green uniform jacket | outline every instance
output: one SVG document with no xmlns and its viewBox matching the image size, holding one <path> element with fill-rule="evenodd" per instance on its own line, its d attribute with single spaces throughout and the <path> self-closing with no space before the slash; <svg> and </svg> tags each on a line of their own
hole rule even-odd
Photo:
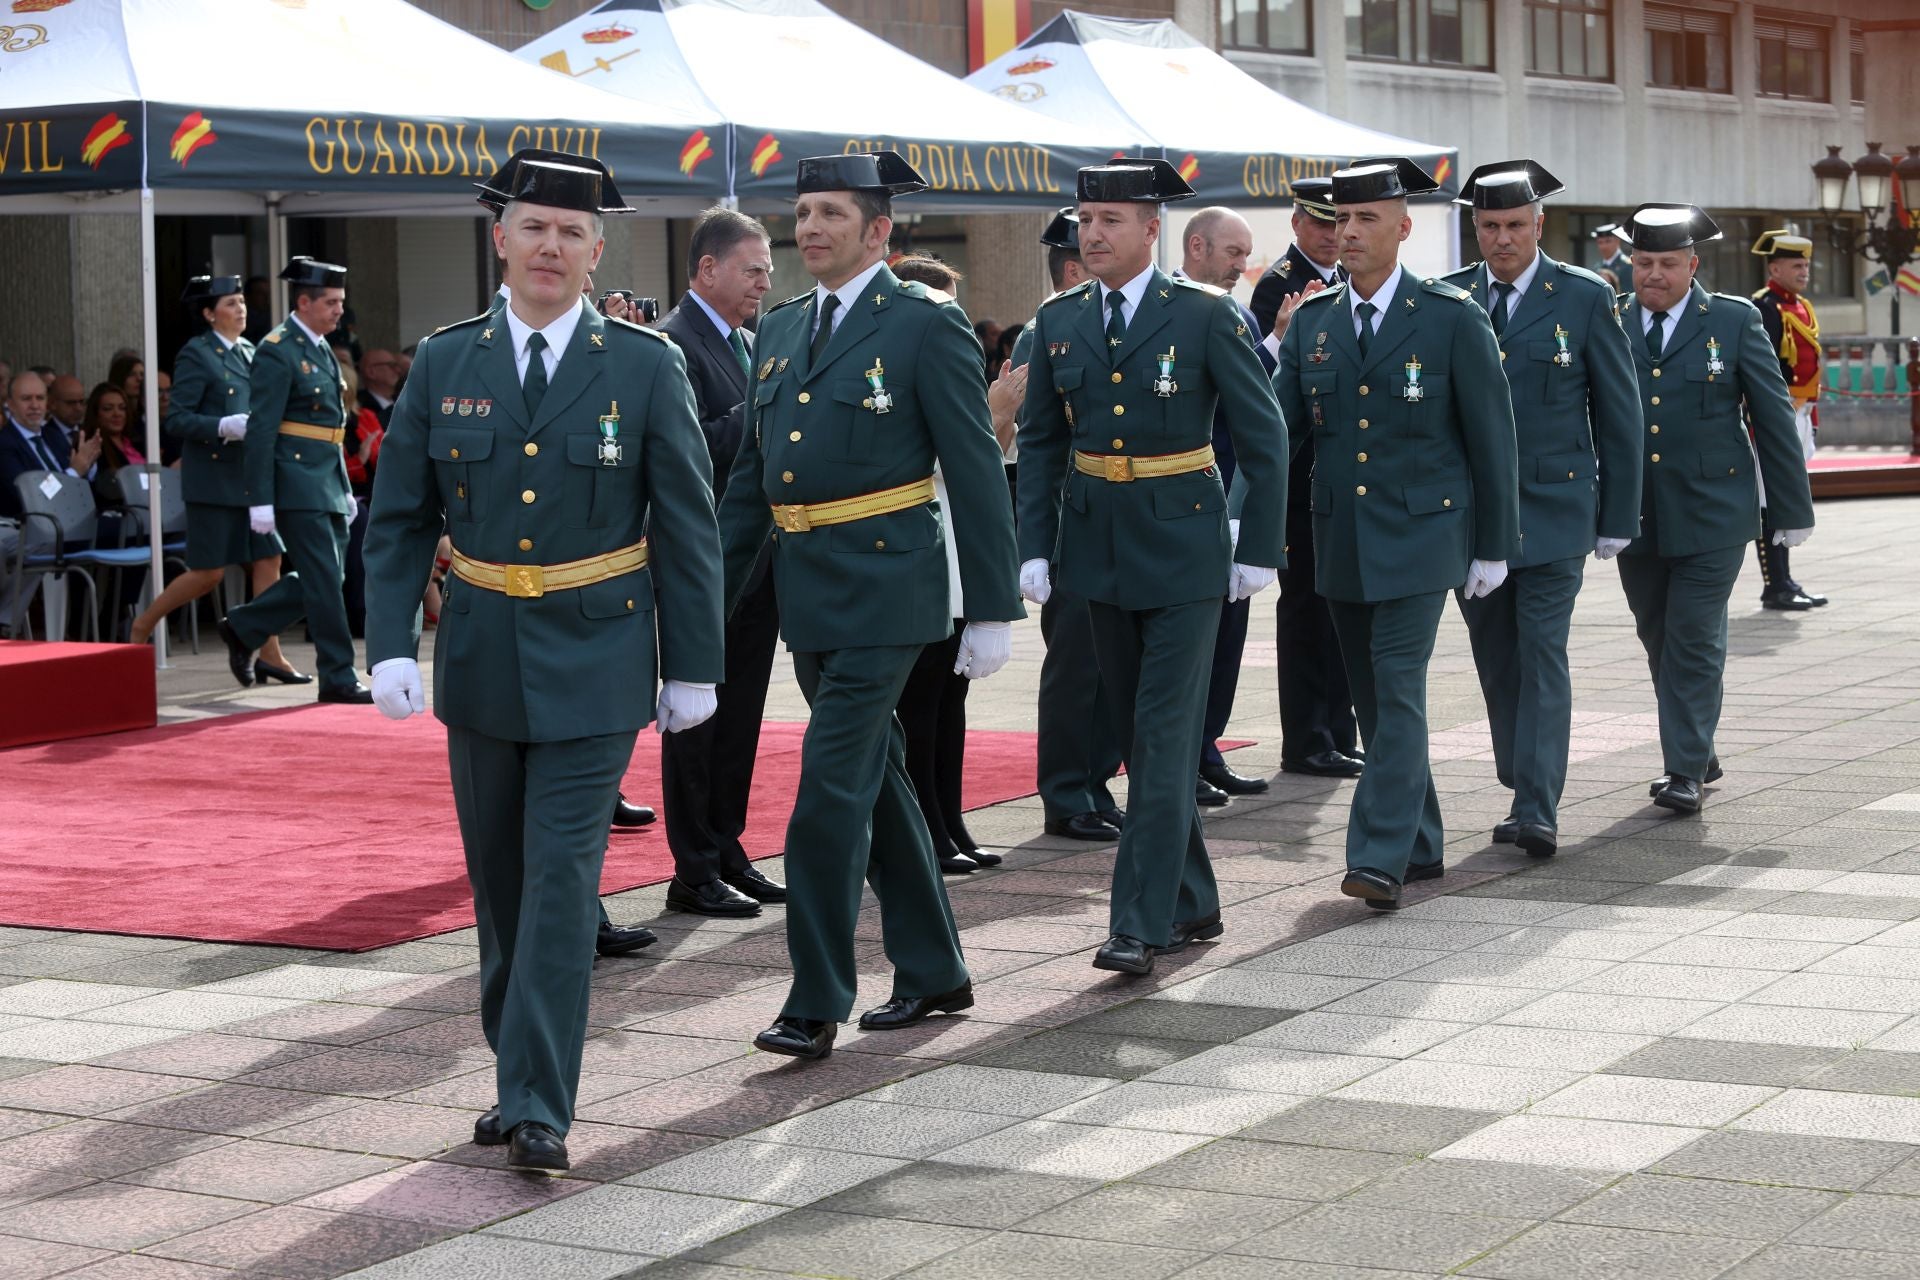
<svg viewBox="0 0 1920 1280">
<path fill-rule="evenodd" d="M 344 386 L 335 359 L 325 343 L 315 343 L 291 316 L 265 337 L 255 353 L 250 374 L 250 414 L 244 463 L 246 505 L 347 514 L 350 492 L 341 445 L 278 433 L 283 420 L 334 430 L 345 424 L 343 401 Z"/>
<path fill-rule="evenodd" d="M 1630 540 L 1638 534 L 1640 505 L 1639 422 L 1632 357 L 1614 309 L 1615 295 L 1597 275 L 1542 255 L 1526 295 L 1516 299 L 1504 333 L 1497 338 L 1510 391 L 1518 448 L 1520 550 L 1509 565 L 1516 568 L 1585 556 L 1593 550 L 1597 536 Z M 1496 297 L 1484 265 L 1477 263 L 1443 278 L 1468 292 L 1490 312 Z"/>
<path fill-rule="evenodd" d="M 250 455 L 245 441 L 222 440 L 217 429 L 222 416 L 250 413 L 250 363 L 255 347 L 243 338 L 229 348 L 210 330 L 189 340 L 176 357 L 169 412 L 162 425 L 165 432 L 184 442 L 181 467 L 183 496 L 190 503 L 235 507 L 248 506 L 245 459 Z M 270 455 L 271 442 L 257 450 Z"/>
<path fill-rule="evenodd" d="M 1619 313 L 1635 360 L 1644 420 L 1642 534 L 1623 554 L 1691 555 L 1753 541 L 1760 535 L 1760 502 L 1755 473 L 1756 455 L 1774 528 L 1807 530 L 1815 525 L 1810 488 L 1793 409 L 1779 363 L 1753 302 L 1733 294 L 1709 294 L 1696 282 L 1668 322 L 1669 335 L 1658 361 L 1648 357 L 1645 338 L 1646 314 L 1635 297 L 1622 297 Z"/>
<path fill-rule="evenodd" d="M 1052 296 L 1036 315 L 1026 394 L 1018 437 L 1021 559 L 1051 559 L 1058 585 L 1085 598 L 1131 610 L 1153 609 L 1225 596 L 1231 563 L 1284 568 L 1288 422 L 1278 410 L 1239 306 L 1221 290 L 1193 281 L 1171 279 L 1156 268 L 1118 348 L 1109 348 L 1097 282 L 1090 281 Z M 1218 468 L 1116 483 L 1075 470 L 1071 452 L 1142 457 L 1182 453 L 1211 445 L 1216 405 L 1224 407 L 1245 491 L 1237 551 L 1229 538 L 1227 499 Z M 1162 355 L 1171 350 L 1174 391 L 1163 398 L 1154 389 Z"/>
<path fill-rule="evenodd" d="M 368 663 L 416 654 L 416 613 L 443 523 L 457 551 L 489 563 L 555 565 L 602 555 L 649 537 L 650 566 L 600 583 L 519 599 L 449 577 L 435 648 L 435 712 L 444 723 L 512 741 L 551 741 L 638 730 L 654 717 L 656 677 L 715 683 L 724 678 L 718 547 L 712 515 L 710 467 L 680 352 L 665 337 L 585 309 L 535 417 L 529 423 L 507 324 L 497 310 L 446 328 L 421 343 L 383 443 L 365 548 Z M 601 459 L 601 419 L 612 414 L 619 454 L 611 466 Z"/>
<path fill-rule="evenodd" d="M 956 524 L 960 573 L 967 621 L 1010 621 L 1026 616 L 1018 591 L 1010 499 L 985 397 L 981 348 L 963 311 L 943 294 L 898 279 L 883 265 L 839 321 L 817 367 L 809 364 L 815 292 L 785 301 L 768 312 L 758 331 L 745 437 L 728 479 L 718 516 L 726 564 L 726 600 L 736 603 L 773 525 L 771 504 L 813 504 L 855 497 L 927 479 L 938 461 L 953 510 L 943 515 L 936 503 L 774 537 L 773 569 L 787 647 L 803 652 L 934 643 L 952 634 L 944 532 L 947 519 Z M 868 371 L 876 368 L 892 403 L 889 413 L 875 411 Z"/>
<path fill-rule="evenodd" d="M 1377 602 L 1461 587 L 1472 559 L 1511 562 L 1519 553 L 1516 443 L 1512 408 L 1488 316 L 1465 291 L 1437 279 L 1422 279 L 1403 269 L 1395 296 L 1385 302 L 1365 360 L 1360 356 L 1347 280 L 1303 300 L 1286 332 L 1273 382 L 1280 407 L 1299 434 L 1312 430 L 1316 455 L 1311 491 L 1317 591 L 1334 602 Z M 1406 398 L 1410 381 L 1424 388 L 1416 401 Z"/>
</svg>

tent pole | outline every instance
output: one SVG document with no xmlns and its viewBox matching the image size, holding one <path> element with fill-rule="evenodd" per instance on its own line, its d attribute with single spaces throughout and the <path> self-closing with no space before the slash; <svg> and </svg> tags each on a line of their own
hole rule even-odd
<svg viewBox="0 0 1920 1280">
<path fill-rule="evenodd" d="M 269 323 L 274 324 L 288 313 L 286 284 L 278 278 L 287 260 L 285 220 L 281 213 L 281 192 L 267 192 L 265 204 L 267 222 L 268 274 L 271 283 L 272 313 L 269 317 Z"/>
<path fill-rule="evenodd" d="M 158 372 L 161 367 L 158 357 L 156 243 L 154 193 L 150 186 L 143 186 L 140 193 L 140 229 L 141 239 L 143 350 L 148 375 L 144 381 L 145 438 L 143 443 L 146 459 L 150 562 L 148 595 L 156 598 L 165 589 L 161 485 L 170 479 L 161 465 L 161 427 L 158 397 Z M 154 629 L 153 642 L 157 669 L 168 669 L 167 630 L 164 623 Z M 114 635 L 118 635 L 116 619 Z"/>
</svg>

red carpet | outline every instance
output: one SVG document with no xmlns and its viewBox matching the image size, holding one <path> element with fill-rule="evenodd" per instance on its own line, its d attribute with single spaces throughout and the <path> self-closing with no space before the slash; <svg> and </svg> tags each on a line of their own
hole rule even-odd
<svg viewBox="0 0 1920 1280">
<path fill-rule="evenodd" d="M 156 677 L 152 650 L 144 646 L 0 640 L 0 748 L 151 727 L 156 723 Z"/>
<path fill-rule="evenodd" d="M 444 727 L 429 716 L 394 725 L 366 707 L 311 706 L 19 749 L 0 754 L 0 832 L 0 924 L 357 951 L 464 927 L 474 922 L 448 779 Z M 778 853 L 795 792 L 804 724 L 775 722 L 763 730 L 745 844 L 755 857 Z M 964 795 L 971 808 L 1033 793 L 1035 737 L 1028 733 L 970 733 Z M 662 881 L 672 874 L 662 826 L 612 835 L 602 886 L 607 893 Z M 624 790 L 631 799 L 657 804 L 660 792 L 658 738 L 643 733 Z"/>
</svg>

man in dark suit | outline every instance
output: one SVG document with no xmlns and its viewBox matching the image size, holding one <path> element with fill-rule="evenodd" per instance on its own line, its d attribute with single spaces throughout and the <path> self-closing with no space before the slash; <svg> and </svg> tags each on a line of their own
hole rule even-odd
<svg viewBox="0 0 1920 1280">
<path fill-rule="evenodd" d="M 1363 771 L 1351 694 L 1328 604 L 1316 587 L 1310 483 L 1315 445 L 1311 432 L 1294 432 L 1297 452 L 1290 470 L 1287 539 L 1289 564 L 1282 572 L 1275 618 L 1283 770 L 1321 776 L 1356 777 Z M 1343 280 L 1330 177 L 1294 181 L 1293 246 L 1258 282 L 1251 305 L 1264 350 L 1277 361 L 1279 346 L 1295 310 L 1306 298 Z"/>
<path fill-rule="evenodd" d="M 100 449 L 98 437 L 83 439 L 71 448 L 59 430 L 47 430 L 47 385 L 40 375 L 29 371 L 14 376 L 7 391 L 5 429 L 0 431 L 0 515 L 19 517 L 22 510 L 14 482 L 21 473 L 40 470 L 57 471 L 84 479 L 97 460 Z"/>
<path fill-rule="evenodd" d="M 366 351 L 358 362 L 360 386 L 357 397 L 358 407 L 372 410 L 383 429 L 389 424 L 394 404 L 397 399 L 401 367 L 399 358 L 393 351 L 384 349 L 371 349 Z"/>
<path fill-rule="evenodd" d="M 703 725 L 661 738 L 661 770 L 667 839 L 675 861 L 675 876 L 666 893 L 669 909 L 714 916 L 757 916 L 762 902 L 785 902 L 787 890 L 752 867 L 741 844 L 761 723 L 778 635 L 779 614 L 770 571 L 771 542 L 762 547 L 742 598 L 725 626 L 725 669 L 716 714 Z M 688 255 L 689 293 L 657 325 L 682 351 L 711 462 L 716 502 L 722 496 L 742 438 L 754 335 L 741 327 L 754 317 L 772 279 L 769 234 L 757 220 L 729 209 L 713 208 L 695 224 Z"/>
</svg>

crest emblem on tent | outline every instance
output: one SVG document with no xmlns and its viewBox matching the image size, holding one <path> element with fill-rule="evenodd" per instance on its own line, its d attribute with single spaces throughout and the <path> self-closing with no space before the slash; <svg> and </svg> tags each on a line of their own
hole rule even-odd
<svg viewBox="0 0 1920 1280">
<path fill-rule="evenodd" d="M 586 44 L 613 44 L 626 40 L 636 34 L 635 30 L 616 22 L 607 26 L 583 33 L 581 38 Z"/>
<path fill-rule="evenodd" d="M 1050 69 L 1056 65 L 1055 61 L 1042 57 L 1037 57 L 1008 68 L 1007 74 L 1012 76 L 1035 75 Z"/>
<path fill-rule="evenodd" d="M 93 169 L 97 171 L 106 155 L 133 142 L 127 120 L 111 111 L 94 124 L 82 141 L 81 158 Z"/>
<path fill-rule="evenodd" d="M 769 131 L 756 142 L 751 152 L 750 169 L 753 176 L 758 177 L 763 176 L 768 169 L 783 158 L 779 148 L 779 140 Z"/>
<path fill-rule="evenodd" d="M 71 2 L 71 0 L 13 0 L 12 12 L 16 14 L 37 13 L 46 12 Z"/>
<path fill-rule="evenodd" d="M 170 157 L 184 167 L 195 154 L 218 141 L 218 136 L 213 130 L 212 123 L 200 112 L 196 111 L 186 117 L 171 136 L 169 150 Z"/>
<path fill-rule="evenodd" d="M 1046 96 L 1045 86 L 1032 82 L 1022 83 L 1010 83 L 999 87 L 994 90 L 995 95 L 1023 104 L 1035 102 Z"/>
</svg>

